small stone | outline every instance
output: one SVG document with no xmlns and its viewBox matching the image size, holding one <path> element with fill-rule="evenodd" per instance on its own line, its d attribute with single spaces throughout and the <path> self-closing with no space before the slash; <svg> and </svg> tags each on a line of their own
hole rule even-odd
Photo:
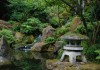
<svg viewBox="0 0 100 70">
<path fill-rule="evenodd" d="M 84 62 L 80 62 L 81 65 L 87 64 Z"/>
</svg>

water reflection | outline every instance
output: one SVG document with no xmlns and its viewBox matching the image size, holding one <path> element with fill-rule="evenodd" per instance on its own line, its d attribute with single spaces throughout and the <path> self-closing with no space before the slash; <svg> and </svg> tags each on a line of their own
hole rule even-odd
<svg viewBox="0 0 100 70">
<path fill-rule="evenodd" d="M 54 59 L 55 57 L 55 55 L 53 53 L 49 52 L 40 53 L 38 52 L 26 51 L 28 52 L 16 50 L 12 52 L 12 57 L 11 55 L 12 59 L 12 65 L 9 65 L 0 67 L 0 70 L 46 70 L 46 60 L 49 59 Z"/>
</svg>

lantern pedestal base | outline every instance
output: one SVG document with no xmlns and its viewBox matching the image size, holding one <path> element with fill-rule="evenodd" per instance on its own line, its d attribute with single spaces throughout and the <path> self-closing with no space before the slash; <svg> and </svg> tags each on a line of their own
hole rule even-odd
<svg viewBox="0 0 100 70">
<path fill-rule="evenodd" d="M 60 60 L 63 61 L 66 54 L 67 55 L 69 56 L 69 62 L 73 64 L 77 63 L 76 62 L 76 58 L 77 56 L 81 56 L 82 63 L 83 62 L 87 62 L 86 58 L 85 57 L 82 53 L 82 52 L 69 51 L 64 51 Z"/>
</svg>

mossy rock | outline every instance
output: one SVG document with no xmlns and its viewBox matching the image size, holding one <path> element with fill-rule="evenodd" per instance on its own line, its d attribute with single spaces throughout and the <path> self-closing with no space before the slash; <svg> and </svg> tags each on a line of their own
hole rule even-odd
<svg viewBox="0 0 100 70">
<path fill-rule="evenodd" d="M 54 45 L 50 44 L 46 44 L 45 42 L 38 42 L 34 44 L 31 48 L 32 51 L 41 52 L 54 52 Z"/>
<path fill-rule="evenodd" d="M 37 42 L 39 43 L 35 43 L 31 48 L 32 51 L 35 51 L 40 52 L 44 50 L 44 49 L 41 48 L 45 47 L 46 44 L 43 42 Z"/>
<path fill-rule="evenodd" d="M 24 37 L 26 41 L 26 43 L 30 44 L 33 43 L 34 39 L 34 36 L 32 35 L 28 35 L 30 36 L 26 36 Z"/>
<path fill-rule="evenodd" d="M 22 40 L 24 36 L 25 35 L 20 32 L 16 32 L 15 35 L 15 42 L 18 43 L 22 42 Z"/>
<path fill-rule="evenodd" d="M 46 38 L 54 36 L 55 29 L 51 26 L 47 26 L 47 27 L 43 29 L 42 34 L 42 41 L 45 41 Z"/>
<path fill-rule="evenodd" d="M 23 43 L 19 43 L 12 46 L 16 49 L 26 46 L 25 45 L 27 44 Z"/>
</svg>

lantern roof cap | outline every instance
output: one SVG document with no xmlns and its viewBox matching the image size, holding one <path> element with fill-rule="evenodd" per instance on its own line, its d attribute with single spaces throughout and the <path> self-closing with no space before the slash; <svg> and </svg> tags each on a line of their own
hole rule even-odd
<svg viewBox="0 0 100 70">
<path fill-rule="evenodd" d="M 61 35 L 61 39 L 72 40 L 88 40 L 89 38 L 85 35 L 79 34 L 81 33 L 75 33 L 69 32 L 67 33 L 62 36 Z"/>
</svg>

